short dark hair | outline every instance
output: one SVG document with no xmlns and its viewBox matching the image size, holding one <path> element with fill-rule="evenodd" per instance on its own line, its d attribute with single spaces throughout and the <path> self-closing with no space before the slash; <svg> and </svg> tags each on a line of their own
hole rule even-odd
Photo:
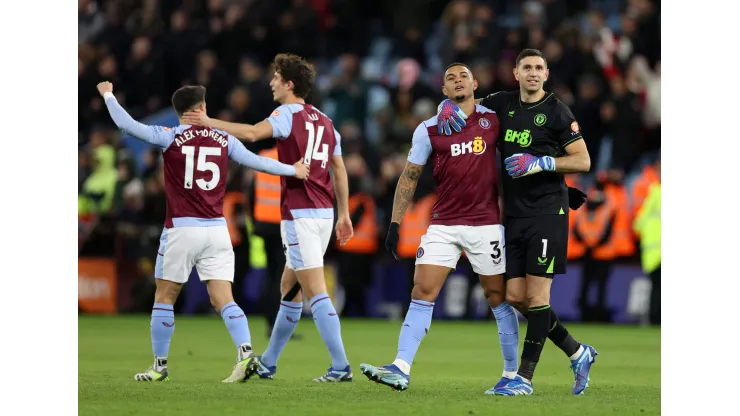
<svg viewBox="0 0 740 416">
<path fill-rule="evenodd" d="M 449 64 L 445 70 L 445 72 L 454 66 L 462 66 L 468 69 L 471 73 L 472 75 L 472 70 L 467 64 L 458 62 L 454 62 L 450 64 Z"/>
<path fill-rule="evenodd" d="M 306 99 L 314 83 L 316 74 L 313 66 L 305 60 L 296 55 L 287 53 L 281 53 L 276 56 L 272 64 L 273 70 L 281 75 L 283 82 L 292 81 L 294 85 L 293 94 L 297 97 Z"/>
<path fill-rule="evenodd" d="M 537 49 L 529 48 L 522 50 L 519 54 L 516 59 L 516 64 L 517 68 L 519 64 L 521 60 L 525 58 L 534 56 L 542 58 L 545 64 L 546 69 L 547 67 L 547 61 L 545 57 L 541 51 Z"/>
<path fill-rule="evenodd" d="M 200 85 L 196 85 L 194 86 L 184 86 L 175 91 L 172 97 L 172 104 L 177 114 L 181 116 L 186 112 L 193 109 L 201 104 L 205 102 L 206 88 Z"/>
</svg>

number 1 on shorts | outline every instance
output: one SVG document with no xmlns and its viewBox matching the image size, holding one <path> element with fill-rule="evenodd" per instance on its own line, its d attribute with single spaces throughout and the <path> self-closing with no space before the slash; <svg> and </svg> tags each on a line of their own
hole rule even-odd
<svg viewBox="0 0 740 416">
<path fill-rule="evenodd" d="M 546 252 L 547 252 L 547 248 L 548 240 L 546 239 L 542 239 L 543 246 L 542 253 L 542 258 L 546 258 L 547 257 Z"/>
</svg>

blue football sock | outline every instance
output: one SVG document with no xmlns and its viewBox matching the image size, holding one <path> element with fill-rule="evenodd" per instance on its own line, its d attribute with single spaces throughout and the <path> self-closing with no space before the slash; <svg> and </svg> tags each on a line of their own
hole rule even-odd
<svg viewBox="0 0 740 416">
<path fill-rule="evenodd" d="M 167 357 L 171 339 L 175 328 L 174 315 L 174 310 L 173 305 L 158 303 L 154 303 L 152 311 L 150 326 L 151 338 L 153 352 L 155 357 Z"/>
<path fill-rule="evenodd" d="M 232 301 L 226 304 L 221 311 L 221 315 L 236 347 L 238 348 L 244 344 L 249 344 L 251 347 L 251 338 L 247 318 L 243 311 L 236 303 Z"/>
<path fill-rule="evenodd" d="M 341 336 L 341 330 L 339 318 L 333 305 L 327 293 L 322 293 L 313 297 L 310 302 L 313 316 L 316 326 L 331 355 L 332 361 L 332 368 L 338 370 L 344 370 L 349 364 L 345 352 Z"/>
<path fill-rule="evenodd" d="M 398 351 L 396 359 L 401 360 L 411 365 L 421 342 L 428 331 L 431 325 L 434 302 L 428 302 L 421 300 L 412 299 L 401 330 L 398 343 Z"/>
<path fill-rule="evenodd" d="M 497 322 L 499 336 L 501 349 L 504 361 L 504 371 L 509 372 L 518 370 L 518 339 L 519 323 L 517 315 L 514 308 L 509 304 L 505 302 L 495 308 L 491 307 L 493 313 Z"/>
<path fill-rule="evenodd" d="M 264 365 L 269 367 L 276 366 L 279 357 L 285 346 L 292 335 L 301 317 L 302 309 L 302 302 L 291 302 L 283 301 L 278 312 L 268 346 L 262 355 L 261 359 Z"/>
</svg>

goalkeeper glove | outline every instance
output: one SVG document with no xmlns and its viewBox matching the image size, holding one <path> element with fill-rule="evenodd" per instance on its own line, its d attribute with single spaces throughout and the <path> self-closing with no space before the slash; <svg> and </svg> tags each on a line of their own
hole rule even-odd
<svg viewBox="0 0 740 416">
<path fill-rule="evenodd" d="M 399 230 L 400 224 L 393 222 L 391 222 L 388 230 L 386 239 L 385 246 L 388 252 L 392 254 L 396 261 L 400 259 L 397 253 L 397 246 L 399 241 L 400 235 Z"/>
<path fill-rule="evenodd" d="M 528 154 L 514 154 L 504 160 L 506 169 L 509 175 L 514 178 L 523 177 L 543 171 L 555 171 L 555 159 L 550 156 L 539 157 Z"/>
<path fill-rule="evenodd" d="M 451 135 L 452 133 L 450 127 L 452 127 L 456 132 L 460 132 L 466 125 L 465 119 L 468 117 L 457 105 L 447 98 L 438 107 L 437 121 L 438 127 L 438 133 L 441 135 Z"/>
<path fill-rule="evenodd" d="M 582 191 L 578 188 L 568 187 L 568 191 L 569 205 L 570 209 L 576 210 L 585 202 L 587 198 L 587 194 Z"/>
</svg>

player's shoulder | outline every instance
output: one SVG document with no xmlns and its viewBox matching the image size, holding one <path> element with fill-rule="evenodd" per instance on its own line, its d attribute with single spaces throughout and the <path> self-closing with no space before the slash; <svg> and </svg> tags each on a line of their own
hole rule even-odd
<svg viewBox="0 0 740 416">
<path fill-rule="evenodd" d="M 554 109 L 554 110 L 559 112 L 564 111 L 570 111 L 570 107 L 557 97 L 554 93 L 550 93 L 549 102 L 549 106 Z"/>
<path fill-rule="evenodd" d="M 279 106 L 271 113 L 271 117 L 277 117 L 281 115 L 281 114 L 289 116 L 299 112 L 304 111 L 304 105 L 297 103 L 291 103 L 289 104 L 283 104 Z"/>
<path fill-rule="evenodd" d="M 475 107 L 475 113 L 479 115 L 480 116 L 486 116 L 495 115 L 496 113 L 497 112 L 493 110 L 480 104 L 476 104 Z"/>
<path fill-rule="evenodd" d="M 321 111 L 316 107 L 312 105 L 311 105 L 306 104 L 304 108 L 304 111 L 316 113 L 322 120 L 329 124 L 333 126 L 333 120 L 327 115 Z"/>
<path fill-rule="evenodd" d="M 511 91 L 500 91 L 492 93 L 486 96 L 483 100 L 509 101 L 516 100 L 518 98 L 519 90 L 513 90 Z"/>
<path fill-rule="evenodd" d="M 157 125 L 153 125 L 150 127 L 156 131 L 156 132 L 160 134 L 173 136 L 177 134 L 181 134 L 184 130 L 182 125 L 181 125 L 174 127 L 169 127 Z"/>
<path fill-rule="evenodd" d="M 414 132 L 414 136 L 420 136 L 426 134 L 426 136 L 438 135 L 437 120 L 437 115 L 435 115 L 430 118 L 421 122 L 416 128 Z"/>
</svg>

